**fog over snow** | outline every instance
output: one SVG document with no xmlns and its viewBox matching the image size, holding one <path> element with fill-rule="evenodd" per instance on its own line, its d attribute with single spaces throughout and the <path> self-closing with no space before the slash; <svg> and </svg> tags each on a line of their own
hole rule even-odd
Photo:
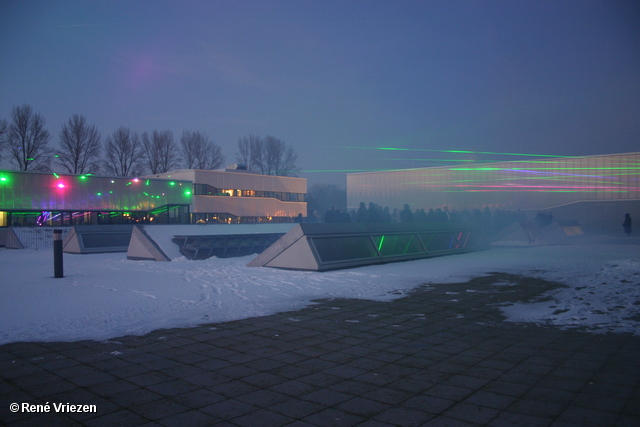
<svg viewBox="0 0 640 427">
<path fill-rule="evenodd" d="M 355 298 L 389 301 L 403 296 L 418 285 L 463 282 L 472 277 L 495 271 L 539 277 L 567 285 L 551 292 L 544 301 L 508 304 L 500 307 L 509 321 L 534 322 L 567 327 L 586 326 L 594 333 L 629 332 L 640 336 L 640 240 L 636 238 L 601 238 L 582 239 L 581 244 L 551 246 L 495 247 L 491 250 L 458 255 L 327 272 L 308 272 L 246 267 L 253 256 L 195 261 L 179 257 L 170 262 L 128 261 L 124 253 L 88 255 L 64 254 L 65 278 L 53 279 L 53 250 L 0 250 L 0 344 L 21 341 L 43 341 L 104 340 L 130 334 L 139 335 L 158 329 L 228 321 L 303 308 L 319 298 Z"/>
</svg>

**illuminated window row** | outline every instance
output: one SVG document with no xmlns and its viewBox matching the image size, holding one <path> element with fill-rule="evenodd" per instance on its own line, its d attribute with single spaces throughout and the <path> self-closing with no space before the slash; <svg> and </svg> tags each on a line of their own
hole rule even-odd
<svg viewBox="0 0 640 427">
<path fill-rule="evenodd" d="M 237 197 L 251 197 L 274 198 L 281 201 L 302 202 L 306 202 L 306 194 L 302 193 L 279 192 L 269 191 L 248 190 L 238 189 L 224 189 L 218 188 L 205 184 L 193 184 L 193 195 L 200 195 L 226 196 Z"/>
</svg>

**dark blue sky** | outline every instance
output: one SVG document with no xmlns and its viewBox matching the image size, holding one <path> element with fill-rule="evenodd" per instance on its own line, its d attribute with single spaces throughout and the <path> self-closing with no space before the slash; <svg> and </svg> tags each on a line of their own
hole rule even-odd
<svg viewBox="0 0 640 427">
<path fill-rule="evenodd" d="M 505 160 L 510 156 L 470 155 L 411 150 L 462 150 L 563 155 L 587 155 L 640 151 L 640 8 L 635 1 L 454 1 L 126 1 L 0 1 L 0 118 L 9 119 L 12 106 L 26 103 L 45 116 L 55 146 L 61 126 L 72 114 L 82 114 L 106 136 L 122 125 L 140 131 L 171 129 L 178 139 L 184 130 L 202 130 L 223 147 L 228 163 L 234 163 L 237 139 L 247 134 L 272 135 L 283 139 L 299 152 L 299 165 L 310 182 L 344 183 L 344 172 L 316 172 L 330 170 L 375 170 L 451 164 L 422 159 Z M 403 151 L 374 150 L 357 147 L 400 147 Z"/>
</svg>

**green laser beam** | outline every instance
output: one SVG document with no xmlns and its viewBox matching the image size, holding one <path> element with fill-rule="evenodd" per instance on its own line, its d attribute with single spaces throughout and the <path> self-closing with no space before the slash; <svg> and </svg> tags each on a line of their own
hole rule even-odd
<svg viewBox="0 0 640 427">
<path fill-rule="evenodd" d="M 519 153 L 497 152 L 476 151 L 466 150 L 451 150 L 429 149 L 410 148 L 390 147 L 363 147 L 345 146 L 342 148 L 357 149 L 384 150 L 389 151 L 409 151 L 432 152 L 463 154 L 477 154 L 500 155 L 534 157 L 566 158 L 575 158 L 579 156 L 571 156 L 551 155 L 541 154 Z"/>
</svg>

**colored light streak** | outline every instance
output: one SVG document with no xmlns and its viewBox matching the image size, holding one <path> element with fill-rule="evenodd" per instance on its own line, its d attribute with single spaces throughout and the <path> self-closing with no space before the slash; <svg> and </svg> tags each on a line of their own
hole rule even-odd
<svg viewBox="0 0 640 427">
<path fill-rule="evenodd" d="M 386 168 L 382 169 L 342 169 L 334 170 L 330 169 L 312 170 L 302 170 L 299 172 L 308 173 L 322 173 L 341 172 L 349 173 L 372 172 L 381 172 L 396 171 L 398 170 L 402 171 L 407 169 L 389 169 Z"/>
<path fill-rule="evenodd" d="M 387 160 L 398 161 L 414 161 L 437 162 L 478 162 L 477 160 L 469 159 L 445 159 L 423 158 L 391 158 Z M 483 160 L 481 163 L 495 162 L 493 161 L 487 161 Z M 494 161 L 497 162 L 499 161 Z"/>
<path fill-rule="evenodd" d="M 58 174 L 54 172 L 53 171 L 53 175 L 58 179 L 60 178 Z"/>
<path fill-rule="evenodd" d="M 512 156 L 533 157 L 565 158 L 575 158 L 576 156 L 547 155 L 543 154 L 518 153 L 500 152 L 473 151 L 469 150 L 451 150 L 429 149 L 410 148 L 390 147 L 363 147 L 345 146 L 342 148 L 357 149 L 379 150 L 390 151 L 408 151 L 431 152 L 462 154 L 475 154 L 498 155 Z"/>
<path fill-rule="evenodd" d="M 630 167 L 532 167 L 527 170 L 523 169 L 508 168 L 498 167 L 489 168 L 485 167 L 479 167 L 475 168 L 471 167 L 450 168 L 447 170 L 458 171 L 471 171 L 494 170 L 521 171 L 536 170 L 536 171 L 553 170 L 639 170 L 640 167 L 636 166 Z"/>
</svg>

